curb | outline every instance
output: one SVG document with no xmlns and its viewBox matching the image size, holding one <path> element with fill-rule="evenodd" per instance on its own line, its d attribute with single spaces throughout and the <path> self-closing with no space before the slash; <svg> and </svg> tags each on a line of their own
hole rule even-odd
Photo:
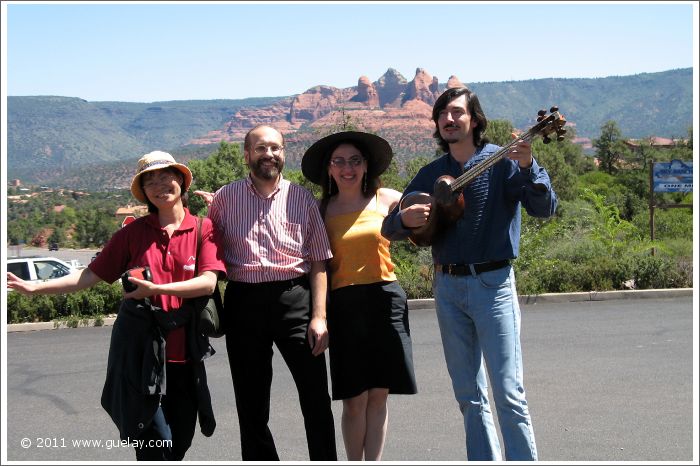
<svg viewBox="0 0 700 466">
<path fill-rule="evenodd" d="M 671 298 L 693 296 L 693 288 L 675 288 L 670 289 L 630 290 L 601 291 L 562 293 L 548 293 L 537 295 L 519 295 L 518 299 L 521 306 L 526 305 L 594 301 L 601 301 L 627 299 L 638 299 Z M 435 309 L 434 299 L 429 299 L 416 299 L 408 300 L 408 307 L 409 311 L 416 310 Z"/>
<path fill-rule="evenodd" d="M 53 321 L 50 322 L 35 322 L 29 323 L 7 324 L 7 333 L 45 330 L 64 329 L 68 328 L 63 321 L 57 327 Z M 111 317 L 104 317 L 102 326 L 112 326 L 117 317 L 109 316 Z M 90 319 L 87 325 L 80 325 L 76 328 L 94 327 L 94 319 Z"/>
<path fill-rule="evenodd" d="M 607 291 L 601 292 L 548 293 L 537 295 L 519 295 L 519 302 L 521 306 L 528 305 L 575 302 L 638 299 L 671 298 L 693 296 L 693 288 L 679 288 L 674 289 L 630 290 Z M 37 322 L 33 323 L 7 324 L 7 333 L 59 329 L 67 328 L 63 322 L 56 328 L 54 322 Z M 408 311 L 421 310 L 435 310 L 434 298 L 427 299 L 408 299 Z M 112 316 L 103 318 L 103 326 L 112 326 L 116 317 Z M 94 326 L 94 320 L 91 320 L 87 326 Z"/>
</svg>

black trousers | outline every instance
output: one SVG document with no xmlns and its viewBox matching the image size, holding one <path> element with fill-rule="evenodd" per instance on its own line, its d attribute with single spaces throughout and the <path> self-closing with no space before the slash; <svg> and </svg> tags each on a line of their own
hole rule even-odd
<svg viewBox="0 0 700 466">
<path fill-rule="evenodd" d="M 225 294 L 225 311 L 229 319 L 226 335 L 227 350 L 235 394 L 241 437 L 242 459 L 246 461 L 260 461 L 279 460 L 272 434 L 268 426 L 270 411 L 270 396 L 272 376 L 273 341 L 283 357 L 294 379 L 298 393 L 304 422 L 310 461 L 337 461 L 334 424 L 328 388 L 325 354 L 314 357 L 307 341 L 307 333 L 310 316 L 311 297 L 308 280 L 304 277 L 296 280 L 255 284 L 228 282 Z"/>
<path fill-rule="evenodd" d="M 179 461 L 183 459 L 192 442 L 196 425 L 198 409 L 194 376 L 192 364 L 167 363 L 166 368 L 167 383 L 166 388 L 166 394 L 161 397 L 161 405 L 150 424 L 142 433 L 137 440 L 141 442 L 141 448 L 136 448 L 136 456 L 138 461 Z"/>
</svg>

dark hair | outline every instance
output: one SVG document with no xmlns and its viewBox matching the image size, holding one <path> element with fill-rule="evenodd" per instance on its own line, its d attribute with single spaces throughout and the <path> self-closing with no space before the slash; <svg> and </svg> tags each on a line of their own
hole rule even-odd
<svg viewBox="0 0 700 466">
<path fill-rule="evenodd" d="M 184 186 L 185 179 L 183 173 L 179 170 L 175 168 L 171 167 L 167 167 L 160 170 L 168 171 L 181 177 L 182 180 L 180 184 L 181 192 L 181 200 L 184 207 L 188 207 L 188 193 L 185 191 Z M 143 175 L 139 177 L 139 182 L 145 198 L 149 213 L 158 213 L 158 207 L 153 204 L 145 193 L 143 186 L 143 181 L 144 177 Z"/>
<path fill-rule="evenodd" d="M 332 153 L 341 145 L 346 144 L 351 145 L 357 149 L 362 155 L 363 159 L 367 160 L 366 154 L 368 153 L 363 144 L 358 141 L 349 139 L 350 140 L 342 140 L 337 142 L 330 147 L 323 159 L 323 166 L 328 167 Z M 337 185 L 328 172 L 328 170 L 321 170 L 321 176 L 322 200 L 328 199 L 332 196 L 338 193 L 338 189 Z M 363 175 L 367 177 L 366 186 L 363 179 L 362 188 L 363 196 L 366 198 L 372 197 L 382 185 L 378 175 L 371 173 L 368 166 L 367 174 Z"/>
<path fill-rule="evenodd" d="M 458 87 L 448 89 L 437 99 L 434 105 L 432 113 L 432 119 L 435 123 L 435 130 L 432 136 L 438 141 L 438 145 L 447 153 L 449 150 L 449 144 L 441 137 L 438 124 L 440 112 L 446 108 L 451 101 L 463 95 L 466 95 L 467 109 L 472 119 L 477 122 L 477 126 L 473 130 L 473 144 L 477 147 L 487 143 L 488 139 L 483 136 L 483 133 L 486 129 L 488 121 L 482 109 L 477 95 L 465 87 Z"/>
<path fill-rule="evenodd" d="M 254 127 L 247 132 L 244 138 L 244 150 L 250 151 L 250 143 L 251 145 L 250 137 L 251 133 L 262 127 L 267 127 L 272 129 L 276 131 L 281 135 L 282 139 L 282 145 L 284 146 L 285 142 L 284 141 L 284 135 L 282 135 L 282 133 L 268 125 L 264 124 L 259 124 Z"/>
</svg>

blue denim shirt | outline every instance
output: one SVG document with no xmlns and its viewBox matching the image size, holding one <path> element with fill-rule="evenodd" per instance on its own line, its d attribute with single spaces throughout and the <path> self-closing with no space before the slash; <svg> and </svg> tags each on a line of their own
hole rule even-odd
<svg viewBox="0 0 700 466">
<path fill-rule="evenodd" d="M 538 165 L 534 157 L 531 169 L 520 169 L 516 162 L 505 157 L 476 178 L 463 189 L 465 207 L 463 217 L 439 236 L 432 244 L 433 262 L 439 264 L 472 264 L 512 259 L 518 257 L 521 225 L 521 206 L 533 217 L 548 217 L 554 214 L 557 204 L 557 199 L 546 170 Z M 473 157 L 463 166 L 448 153 L 423 167 L 408 185 L 402 197 L 414 191 L 432 194 L 435 180 L 439 177 L 446 174 L 456 178 L 473 166 L 499 150 L 499 146 L 488 143 L 477 150 Z M 403 227 L 398 206 L 384 220 L 381 234 L 391 241 L 407 239 L 411 230 Z M 541 191 L 534 188 L 534 184 L 541 184 L 547 190 Z"/>
</svg>

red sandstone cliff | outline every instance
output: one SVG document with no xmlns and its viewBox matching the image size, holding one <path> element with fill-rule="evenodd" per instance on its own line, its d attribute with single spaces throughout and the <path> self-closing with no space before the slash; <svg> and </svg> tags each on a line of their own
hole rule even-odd
<svg viewBox="0 0 700 466">
<path fill-rule="evenodd" d="M 191 140 L 189 144 L 211 144 L 223 141 L 241 141 L 247 131 L 259 124 L 268 124 L 278 129 L 292 142 L 301 142 L 313 136 L 309 133 L 293 137 L 304 124 L 317 132 L 337 124 L 345 116 L 349 116 L 354 124 L 359 125 L 365 130 L 383 134 L 410 134 L 414 137 L 430 139 L 434 123 L 430 121 L 432 105 L 445 88 L 463 85 L 456 76 L 451 76 L 446 85 L 440 85 L 437 77 L 418 67 L 412 80 L 408 81 L 395 69 L 390 68 L 376 81 L 372 83 L 366 75 L 359 78 L 357 86 L 343 89 L 322 85 L 316 86 L 294 97 L 283 99 L 270 106 L 241 109 L 221 128 L 213 130 L 199 138 Z"/>
</svg>

